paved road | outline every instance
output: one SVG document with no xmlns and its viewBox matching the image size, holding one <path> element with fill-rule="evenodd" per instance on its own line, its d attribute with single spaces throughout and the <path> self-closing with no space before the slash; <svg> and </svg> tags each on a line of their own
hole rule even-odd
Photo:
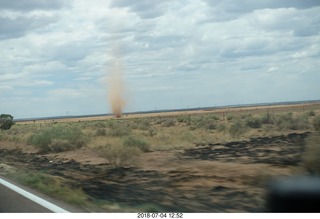
<svg viewBox="0 0 320 219">
<path fill-rule="evenodd" d="M 29 213 L 53 213 L 83 212 L 80 210 L 68 205 L 52 199 L 32 190 L 17 184 L 1 176 L 0 177 L 0 212 L 4 212 Z"/>
</svg>

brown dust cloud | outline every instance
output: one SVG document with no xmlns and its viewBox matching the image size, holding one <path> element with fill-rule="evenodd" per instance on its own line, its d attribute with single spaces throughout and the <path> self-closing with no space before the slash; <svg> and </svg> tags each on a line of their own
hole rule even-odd
<svg viewBox="0 0 320 219">
<path fill-rule="evenodd" d="M 120 118 L 123 112 L 123 108 L 125 107 L 126 103 L 125 96 L 124 98 L 125 92 L 125 88 L 123 76 L 123 67 L 121 57 L 120 58 L 119 46 L 118 46 L 112 50 L 111 55 L 112 57 L 110 65 L 108 69 L 108 96 L 109 102 L 111 106 L 112 112 L 116 118 Z"/>
</svg>

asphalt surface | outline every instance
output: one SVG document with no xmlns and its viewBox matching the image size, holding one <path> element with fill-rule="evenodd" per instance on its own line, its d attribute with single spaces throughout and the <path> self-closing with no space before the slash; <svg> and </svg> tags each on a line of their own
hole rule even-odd
<svg viewBox="0 0 320 219">
<path fill-rule="evenodd" d="M 83 212 L 83 211 L 74 207 L 48 197 L 44 195 L 32 190 L 28 188 L 17 184 L 1 176 L 0 177 L 0 212 L 11 213 L 9 212 L 16 213 L 64 213 L 79 212 Z"/>
</svg>

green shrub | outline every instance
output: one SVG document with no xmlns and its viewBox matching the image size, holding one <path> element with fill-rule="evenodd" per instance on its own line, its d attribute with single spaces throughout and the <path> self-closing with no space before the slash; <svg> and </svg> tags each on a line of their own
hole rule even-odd
<svg viewBox="0 0 320 219">
<path fill-rule="evenodd" d="M 107 133 L 105 128 L 99 128 L 95 131 L 95 135 L 98 136 L 106 136 Z"/>
<path fill-rule="evenodd" d="M 316 131 L 320 131 L 320 116 L 316 116 L 313 121 L 313 126 Z"/>
<path fill-rule="evenodd" d="M 0 141 L 7 139 L 6 138 L 6 137 L 1 131 L 0 133 Z"/>
<path fill-rule="evenodd" d="M 139 139 L 135 137 L 131 136 L 130 136 L 125 139 L 124 138 L 123 144 L 124 146 L 131 147 L 136 147 L 140 149 L 141 151 L 146 152 L 150 151 L 150 146 L 147 142 L 142 139 Z"/>
<path fill-rule="evenodd" d="M 226 130 L 226 126 L 223 124 L 218 124 L 216 128 L 219 132 L 222 132 Z"/>
<path fill-rule="evenodd" d="M 94 128 L 98 129 L 101 128 L 105 128 L 107 127 L 107 123 L 104 121 L 91 121 L 83 123 L 83 127 L 81 128 Z"/>
<path fill-rule="evenodd" d="M 204 128 L 207 130 L 215 130 L 217 127 L 217 125 L 215 121 L 209 120 L 208 120 L 205 125 Z"/>
<path fill-rule="evenodd" d="M 13 116 L 8 114 L 1 114 L 0 117 L 0 129 L 5 130 L 9 130 L 14 124 L 13 120 Z"/>
<path fill-rule="evenodd" d="M 309 125 L 308 117 L 304 116 L 299 116 L 295 118 L 292 115 L 292 113 L 287 113 L 289 114 L 282 114 L 277 117 L 275 122 L 278 128 L 281 130 L 289 129 L 290 130 L 301 130 L 306 129 L 310 126 Z"/>
<path fill-rule="evenodd" d="M 190 125 L 191 121 L 191 115 L 187 114 L 189 115 L 179 115 L 176 117 L 177 121 L 177 122 L 182 123 L 186 123 L 184 124 Z"/>
<path fill-rule="evenodd" d="M 280 130 L 287 129 L 290 125 L 292 123 L 293 117 L 292 119 L 292 114 L 281 114 L 277 116 L 276 119 L 275 123 Z"/>
<path fill-rule="evenodd" d="M 96 123 L 96 127 L 99 128 L 106 128 L 107 126 L 108 125 L 104 122 L 102 122 L 100 121 Z"/>
<path fill-rule="evenodd" d="M 177 122 L 182 123 L 188 123 L 189 121 L 189 115 L 181 115 L 183 114 L 179 115 L 177 117 L 176 116 Z"/>
<path fill-rule="evenodd" d="M 56 152 L 60 152 L 70 150 L 75 148 L 70 142 L 69 140 L 57 139 L 52 139 L 50 145 L 49 143 L 48 147 L 50 150 L 51 151 Z"/>
<path fill-rule="evenodd" d="M 293 119 L 292 123 L 289 127 L 289 129 L 294 130 L 301 130 L 309 128 L 309 124 L 308 117 L 304 116 L 300 116 L 298 117 Z"/>
<path fill-rule="evenodd" d="M 261 128 L 261 119 L 257 117 L 249 116 L 247 117 L 246 117 L 245 121 L 246 125 L 250 127 L 251 128 Z"/>
<path fill-rule="evenodd" d="M 246 132 L 247 130 L 246 126 L 240 121 L 237 121 L 231 125 L 229 129 L 229 132 L 232 137 L 238 137 Z"/>
<path fill-rule="evenodd" d="M 136 128 L 142 130 L 148 130 L 150 128 L 151 124 L 149 119 L 147 118 L 144 118 L 136 120 Z"/>
<path fill-rule="evenodd" d="M 151 128 L 147 130 L 149 131 L 148 132 L 149 136 L 153 137 L 154 136 L 157 134 L 156 130 L 152 128 Z"/>
<path fill-rule="evenodd" d="M 135 160 L 137 156 L 141 153 L 140 149 L 136 147 L 129 147 L 122 145 L 116 145 L 106 144 L 108 145 L 97 147 L 96 151 L 100 157 L 106 159 L 113 168 L 118 168 L 123 167 L 126 165 L 128 165 Z"/>
<path fill-rule="evenodd" d="M 74 149 L 82 147 L 87 142 L 87 138 L 85 137 L 80 129 L 73 127 L 55 126 L 57 127 L 48 128 L 36 134 L 32 135 L 29 141 L 32 144 L 39 148 L 41 152 L 51 152 L 49 151 L 58 152 L 65 151 Z"/>
<path fill-rule="evenodd" d="M 249 113 L 244 113 L 246 114 L 242 114 L 239 116 L 240 118 L 245 120 L 246 119 L 249 117 L 251 117 L 253 116 Z"/>
<path fill-rule="evenodd" d="M 200 128 L 208 130 L 215 130 L 217 127 L 217 121 L 220 118 L 213 114 L 214 115 L 209 115 L 205 116 L 203 115 L 195 116 L 192 121 L 192 126 L 194 126 L 190 129 L 193 129 L 193 127 Z"/>
<path fill-rule="evenodd" d="M 195 115 L 192 119 L 191 123 L 198 128 L 203 128 L 205 126 L 206 122 L 205 117 L 202 115 L 197 115 L 196 117 Z"/>
<path fill-rule="evenodd" d="M 308 117 L 312 117 L 316 115 L 314 111 L 309 111 L 304 114 Z"/>
<path fill-rule="evenodd" d="M 109 135 L 115 137 L 121 137 L 126 136 L 130 134 L 131 130 L 126 124 L 122 123 L 109 123 L 113 125 L 109 125 L 109 130 L 108 128 L 107 135 Z"/>
<path fill-rule="evenodd" d="M 215 114 L 209 114 L 207 117 L 208 120 L 216 120 L 216 121 L 220 120 L 219 116 Z"/>
<path fill-rule="evenodd" d="M 161 116 L 159 116 L 157 117 L 152 119 L 152 123 L 157 125 L 161 125 L 164 120 Z"/>
<path fill-rule="evenodd" d="M 262 124 L 273 124 L 274 122 L 274 117 L 273 115 L 269 113 L 267 113 L 263 114 L 260 118 L 261 125 Z"/>
<path fill-rule="evenodd" d="M 320 175 L 320 136 L 319 134 L 317 135 L 313 135 L 307 138 L 306 141 L 306 147 L 305 152 L 303 158 L 303 165 L 307 171 L 308 172 L 312 174 L 315 174 Z"/>
<path fill-rule="evenodd" d="M 175 125 L 175 120 L 173 118 L 169 118 L 165 120 L 162 124 L 163 127 L 170 127 Z"/>
<path fill-rule="evenodd" d="M 234 115 L 233 114 L 229 114 L 228 112 L 227 119 L 229 121 L 231 121 L 234 117 Z"/>
</svg>

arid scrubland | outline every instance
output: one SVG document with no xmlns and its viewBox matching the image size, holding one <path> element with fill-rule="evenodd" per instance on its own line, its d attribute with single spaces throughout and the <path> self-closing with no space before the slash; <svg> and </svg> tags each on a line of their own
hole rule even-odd
<svg viewBox="0 0 320 219">
<path fill-rule="evenodd" d="M 196 163 L 199 156 L 207 156 L 214 168 L 218 168 L 217 163 L 221 162 L 221 167 L 228 164 L 230 168 L 237 159 L 243 167 L 249 156 L 258 163 L 268 162 L 279 158 L 277 153 L 282 150 L 292 150 L 291 141 L 280 136 L 297 135 L 309 136 L 302 142 L 303 152 L 300 156 L 296 150 L 292 155 L 298 164 L 292 170 L 307 174 L 320 174 L 320 168 L 319 156 L 320 150 L 319 138 L 320 124 L 320 108 L 318 103 L 305 106 L 282 108 L 274 108 L 254 109 L 226 110 L 217 112 L 209 111 L 201 113 L 177 113 L 173 115 L 161 114 L 146 116 L 126 117 L 101 120 L 69 122 L 61 121 L 18 123 L 8 130 L 1 130 L 0 135 L 0 144 L 3 154 L 9 154 L 8 157 L 18 153 L 23 156 L 27 153 L 31 154 L 24 165 L 24 169 L 16 170 L 9 158 L 2 157 L 5 162 L 1 161 L 0 170 L 8 168 L 7 175 L 23 183 L 64 201 L 81 206 L 109 206 L 102 208 L 112 211 L 113 202 L 95 200 L 92 205 L 92 193 L 90 185 L 77 184 L 73 178 L 81 177 L 77 174 L 69 178 L 59 172 L 59 162 L 63 167 L 62 171 L 68 171 L 66 166 L 75 167 L 92 177 L 91 170 L 100 180 L 112 180 L 112 174 L 116 173 L 123 174 L 124 170 L 137 171 L 144 165 L 151 165 L 152 160 L 162 161 L 160 156 L 166 156 L 163 160 L 167 159 L 163 165 L 171 166 L 170 157 L 174 157 L 175 165 L 180 162 L 181 168 L 189 162 Z M 28 159 L 32 160 L 32 156 L 37 158 L 45 166 L 48 161 L 50 168 L 57 168 L 49 171 L 44 168 L 39 171 L 28 171 Z M 256 186 L 270 177 L 270 173 L 265 173 L 262 177 L 260 170 L 257 176 L 250 176 L 253 180 L 244 182 Z M 270 143 L 272 150 L 255 148 L 255 141 L 259 146 L 264 140 L 266 149 Z M 75 158 L 78 154 L 85 158 L 85 164 Z M 178 157 L 187 155 L 194 156 L 193 160 Z M 101 167 L 98 165 L 104 165 L 103 173 L 93 169 Z M 133 211 L 128 205 L 124 210 L 117 209 L 116 211 Z M 206 181 L 207 184 L 217 183 L 212 175 L 212 180 Z M 280 172 L 285 171 L 280 168 L 272 170 Z M 159 170 L 159 174 L 164 174 L 165 169 Z M 246 156 L 246 144 L 250 146 Z M 142 211 L 147 211 L 149 207 L 142 207 Z M 143 172 L 132 172 L 136 174 L 148 174 Z M 204 161 L 200 159 L 199 163 L 200 167 Z M 238 152 L 237 145 L 243 148 Z M 86 167 L 90 164 L 94 164 L 92 168 Z M 53 161 L 59 157 L 62 161 Z M 239 176 L 239 181 L 235 185 L 244 178 Z M 250 168 L 257 168 L 250 164 Z M 184 174 L 177 174 L 178 178 Z M 105 172 L 111 174 L 104 176 Z M 85 166 L 78 168 L 80 164 Z M 160 211 L 162 208 L 154 208 Z M 114 194 L 116 198 L 119 194 Z M 241 159 L 245 162 L 241 163 Z"/>
<path fill-rule="evenodd" d="M 126 119 L 111 119 L 103 121 L 67 122 L 57 122 L 53 121 L 49 123 L 34 122 L 27 124 L 16 124 L 9 130 L 0 132 L 0 141 L 8 141 L 19 142 L 33 146 L 42 153 L 60 152 L 73 150 L 84 147 L 91 149 L 95 152 L 108 160 L 110 164 L 116 167 L 128 165 L 135 160 L 130 156 L 140 156 L 144 153 L 152 151 L 161 151 L 183 149 L 191 148 L 198 144 L 217 143 L 241 140 L 262 136 L 273 136 L 291 132 L 308 131 L 315 131 L 319 130 L 320 112 L 316 105 L 310 105 L 311 111 L 306 107 L 288 112 L 279 112 L 267 109 L 262 112 L 251 110 L 249 112 L 244 109 L 239 111 L 216 113 L 211 112 L 199 114 L 180 114 L 172 116 L 163 116 L 145 117 Z"/>
</svg>

